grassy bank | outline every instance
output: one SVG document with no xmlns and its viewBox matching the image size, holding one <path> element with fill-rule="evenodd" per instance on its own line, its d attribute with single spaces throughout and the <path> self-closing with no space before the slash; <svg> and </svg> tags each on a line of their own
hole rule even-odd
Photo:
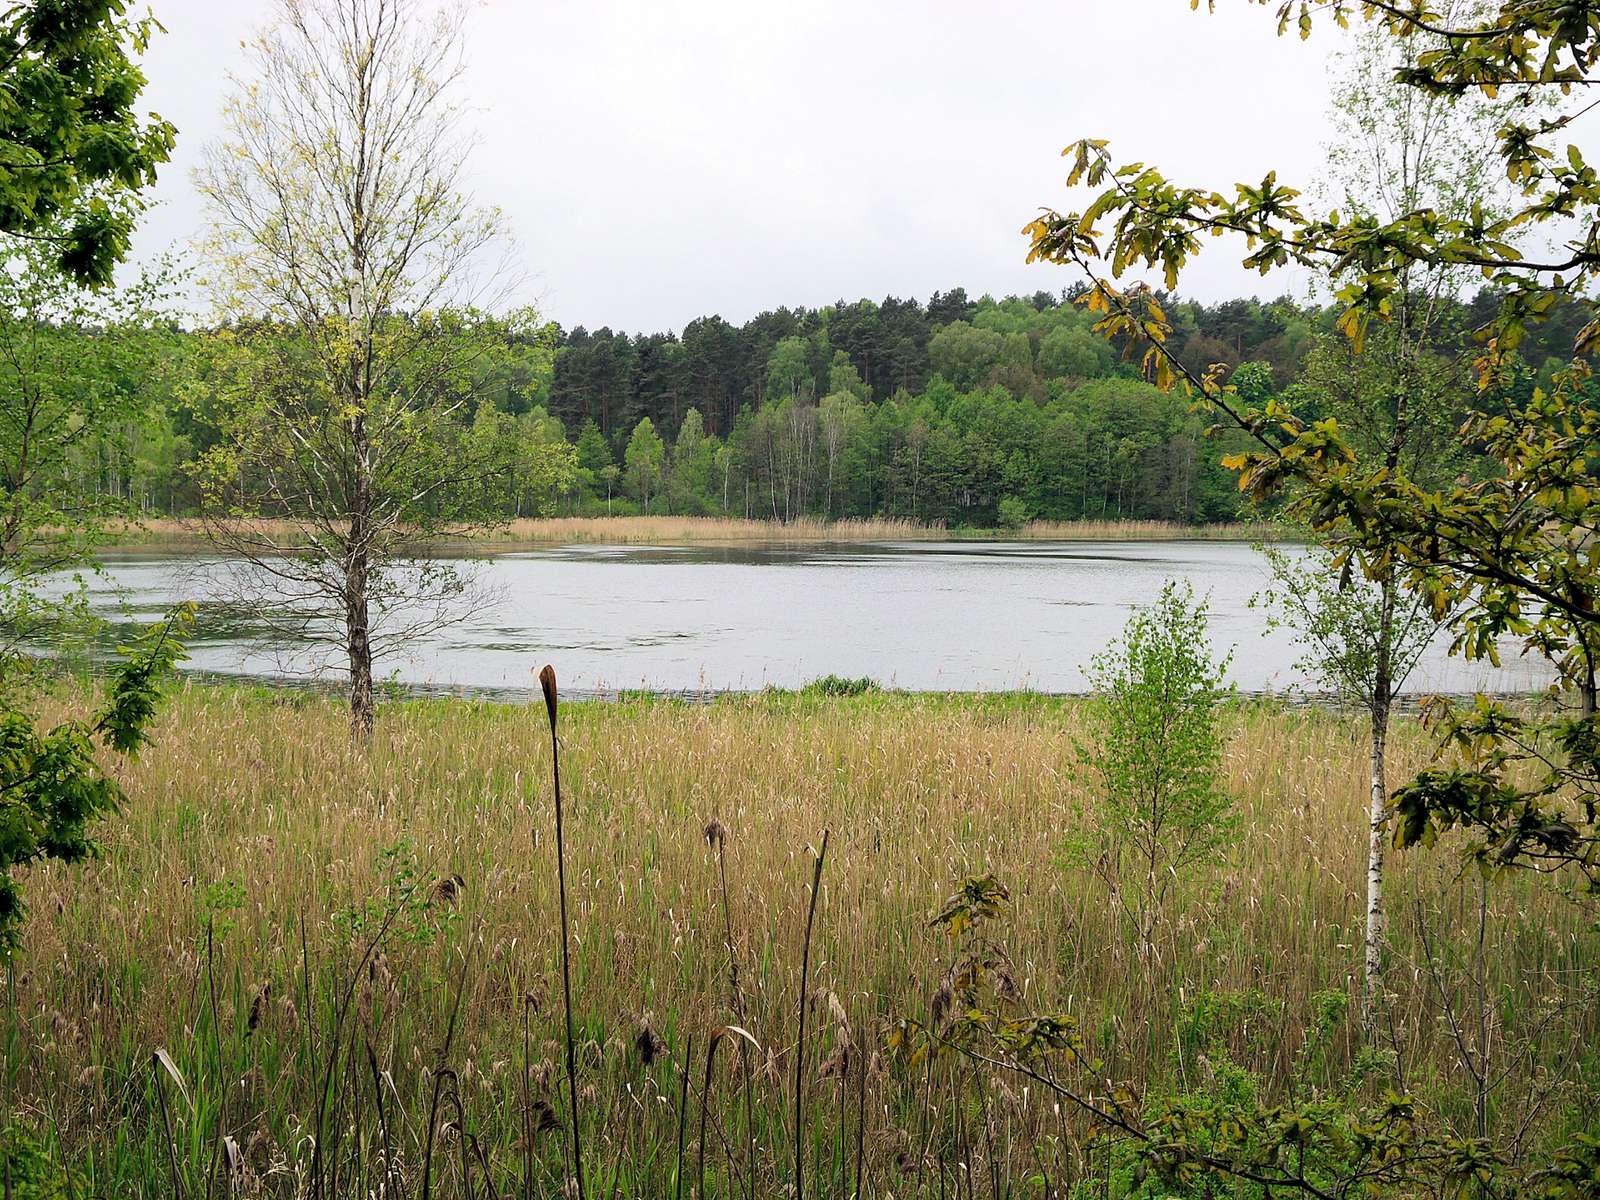
<svg viewBox="0 0 1600 1200">
<path fill-rule="evenodd" d="M 591 1195 L 672 1195 L 682 1166 L 694 1195 L 703 1145 L 709 1195 L 779 1195 L 794 1163 L 793 1073 L 803 1045 L 801 1156 L 815 1194 L 845 1195 L 858 1162 L 869 1195 L 941 1194 L 947 1188 L 1036 1195 L 1039 1170 L 1108 1183 L 1116 1164 L 1087 1147 L 1083 1121 L 1022 1080 L 982 1076 L 951 1060 L 906 1066 L 887 1049 L 883 1031 L 900 1016 L 926 1016 L 963 947 L 927 922 L 963 877 L 990 872 L 1011 889 L 1011 917 L 1001 927 L 1019 1007 L 1071 1013 L 1105 1060 L 1102 1075 L 1150 1089 L 1205 1091 L 1236 1070 L 1273 1096 L 1362 1085 L 1347 999 L 1360 966 L 1366 794 L 1362 726 L 1348 716 L 1251 705 L 1230 712 L 1227 777 L 1245 818 L 1225 865 L 1183 885 L 1149 955 L 1136 952 L 1103 885 L 1061 855 L 1094 799 L 1073 768 L 1079 703 L 1038 697 L 786 696 L 730 698 L 701 708 L 663 701 L 565 705 L 562 720 L 579 1098 Z M 85 1172 L 86 1195 L 193 1196 L 235 1150 L 258 1194 L 289 1195 L 317 1152 L 340 1158 L 352 1185 L 384 1164 L 411 1177 L 436 1141 L 434 1195 L 461 1195 L 463 1177 L 485 1169 L 504 1193 L 556 1194 L 568 1176 L 549 739 L 542 708 L 415 701 L 386 709 L 370 753 L 353 752 L 338 702 L 312 695 L 189 686 L 174 698 L 152 750 L 126 773 L 130 807 L 103 827 L 105 858 L 84 868 L 38 867 L 25 878 L 32 918 L 13 975 L 12 1112 Z M 1394 952 L 1383 1054 L 1435 1120 L 1471 1125 L 1473 1090 L 1445 1018 L 1481 994 L 1496 1125 L 1528 1118 L 1527 1149 L 1593 1104 L 1600 1019 L 1580 992 L 1597 944 L 1591 923 L 1547 882 L 1515 877 L 1482 892 L 1444 849 L 1400 857 L 1391 880 Z M 795 1037 L 809 883 L 823 830 L 830 832 L 809 959 L 807 1040 Z M 1426 760 L 1423 731 L 1404 720 L 1393 737 L 1397 773 Z M 760 1043 L 743 1070 L 730 1024 Z"/>
<path fill-rule="evenodd" d="M 1195 526 L 1163 521 L 1130 521 L 1032 522 L 1014 530 L 955 529 L 903 520 L 848 520 L 829 522 L 807 519 L 788 523 L 724 518 L 630 516 L 617 517 L 518 519 L 461 541 L 435 543 L 431 548 L 492 552 L 565 544 L 650 545 L 770 543 L 870 542 L 916 540 L 1020 540 L 1164 541 L 1186 539 L 1239 541 L 1274 540 L 1284 535 L 1275 525 L 1254 522 Z M 137 550 L 200 550 L 208 546 L 203 527 L 196 521 L 159 518 L 112 528 L 106 548 Z M 293 544 L 297 529 L 289 523 L 263 522 L 259 526 L 284 544 Z"/>
</svg>

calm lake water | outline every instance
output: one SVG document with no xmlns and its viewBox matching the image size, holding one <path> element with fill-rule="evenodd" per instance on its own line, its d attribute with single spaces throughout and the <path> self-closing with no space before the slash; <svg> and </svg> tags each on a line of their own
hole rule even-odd
<svg viewBox="0 0 1600 1200">
<path fill-rule="evenodd" d="M 581 546 L 502 555 L 471 562 L 488 598 L 471 619 L 421 640 L 379 666 L 379 673 L 416 686 L 501 693 L 528 690 L 539 665 L 552 662 L 566 691 L 603 692 L 632 688 L 688 693 L 797 686 L 822 675 L 870 676 L 882 684 L 910 689 L 1083 691 L 1088 660 L 1120 631 L 1132 607 L 1152 600 L 1166 578 L 1185 578 L 1210 599 L 1214 647 L 1233 654 L 1231 679 L 1245 691 L 1285 690 L 1306 684 L 1293 666 L 1297 653 L 1287 634 L 1264 635 L 1247 601 L 1265 582 L 1264 562 L 1248 545 L 1227 543 L 912 543 L 856 545 L 654 548 Z M 108 617 L 153 619 L 178 599 L 215 600 L 220 594 L 223 560 L 186 556 L 123 555 L 107 557 L 105 574 L 93 583 L 93 604 Z M 278 644 L 248 627 L 211 619 L 193 647 L 189 669 L 240 675 L 339 678 L 340 662 L 323 648 Z M 1511 650 L 1502 669 L 1448 659 L 1440 644 L 1424 659 L 1406 686 L 1410 692 L 1527 691 L 1544 684 L 1545 674 Z"/>
</svg>

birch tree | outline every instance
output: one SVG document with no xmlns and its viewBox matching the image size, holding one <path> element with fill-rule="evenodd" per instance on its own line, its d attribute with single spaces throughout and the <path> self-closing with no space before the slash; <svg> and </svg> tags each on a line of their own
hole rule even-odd
<svg viewBox="0 0 1600 1200">
<path fill-rule="evenodd" d="M 822 398 L 818 407 L 818 422 L 824 447 L 826 462 L 826 476 L 824 514 L 830 521 L 833 517 L 833 498 L 837 466 L 846 446 L 865 417 L 864 407 L 854 395 L 848 392 L 834 392 Z"/>
<path fill-rule="evenodd" d="M 236 553 L 270 584 L 271 600 L 257 611 L 335 640 L 348 663 L 352 731 L 369 735 L 374 722 L 373 662 L 384 650 L 458 616 L 466 581 L 456 569 L 406 553 L 420 539 L 462 533 L 487 520 L 486 484 L 504 475 L 504 462 L 482 460 L 468 436 L 483 355 L 533 333 L 532 313 L 495 317 L 510 290 L 508 243 L 499 213 L 473 204 L 463 185 L 470 144 L 449 96 L 462 71 L 462 9 L 425 6 L 420 0 L 280 0 L 275 24 L 251 45 L 251 76 L 238 80 L 224 111 L 225 136 L 210 148 L 196 179 L 211 216 L 206 246 L 214 292 L 228 325 L 218 336 L 219 375 L 233 394 L 217 449 L 201 464 L 209 528 L 217 543 Z"/>
<path fill-rule="evenodd" d="M 1386 931 L 1384 888 L 1390 793 L 1387 771 L 1388 730 L 1395 698 L 1439 624 L 1418 590 L 1402 591 L 1395 547 L 1378 540 L 1341 571 L 1334 554 L 1316 547 L 1303 556 L 1267 550 L 1271 584 L 1262 597 L 1273 623 L 1291 629 L 1307 653 L 1300 666 L 1325 686 L 1363 709 L 1369 719 L 1369 816 L 1363 968 L 1362 1028 L 1370 1039 L 1380 1014 Z M 1495 206 L 1495 130 L 1504 118 L 1503 106 L 1481 100 L 1424 93 L 1396 85 L 1394 77 L 1428 47 L 1425 39 L 1403 44 L 1367 27 L 1335 59 L 1329 173 L 1322 186 L 1327 202 L 1351 213 L 1383 221 L 1428 205 L 1452 219 Z M 1373 328 L 1359 354 L 1346 339 L 1330 339 L 1310 354 L 1301 386 L 1319 412 L 1335 420 L 1355 453 L 1393 473 L 1437 485 L 1452 476 L 1462 462 L 1454 427 L 1473 385 L 1459 330 L 1451 328 L 1456 295 L 1468 279 L 1459 267 L 1410 264 L 1400 272 L 1391 322 Z M 1473 5 L 1457 0 L 1452 19 L 1465 19 Z M 1327 280 L 1335 288 L 1348 281 L 1335 271 Z"/>
<path fill-rule="evenodd" d="M 1325 200 L 1347 212 L 1382 222 L 1428 207 L 1449 219 L 1467 219 L 1505 207 L 1507 198 L 1497 182 L 1496 131 L 1506 118 L 1507 105 L 1480 97 L 1429 93 L 1396 84 L 1396 77 L 1433 46 L 1428 37 L 1399 41 L 1366 26 L 1334 60 L 1331 94 L 1335 97 Z M 1423 483 L 1443 483 L 1462 463 L 1455 425 L 1474 384 L 1462 331 L 1452 327 L 1456 298 L 1473 274 L 1459 266 L 1411 263 L 1399 269 L 1390 322 L 1373 328 L 1359 354 L 1347 339 L 1332 339 L 1310 355 L 1304 381 L 1321 411 L 1336 419 L 1359 458 Z M 1310 647 L 1318 674 L 1365 709 L 1369 718 L 1369 816 L 1363 975 L 1363 1028 L 1369 1039 L 1375 1032 L 1381 1004 L 1386 932 L 1384 891 L 1389 802 L 1387 763 L 1388 729 L 1395 697 L 1431 636 L 1439 616 L 1418 603 L 1418 591 L 1402 592 L 1394 547 L 1379 541 L 1356 555 L 1356 567 L 1330 588 L 1328 554 L 1312 553 L 1323 578 L 1298 579 L 1282 554 L 1272 561 L 1280 612 Z M 1478 15 L 1479 0 L 1446 0 L 1448 19 L 1459 22 Z M 1350 281 L 1337 270 L 1327 277 L 1335 289 Z"/>
<path fill-rule="evenodd" d="M 1370 723 L 1368 765 L 1370 792 L 1362 1008 L 1363 1030 L 1369 1038 L 1375 1033 L 1380 1007 L 1386 929 L 1384 895 L 1388 790 L 1386 766 L 1388 731 L 1395 696 L 1404 685 L 1439 626 L 1421 593 L 1401 594 L 1390 571 L 1373 581 L 1353 572 L 1341 572 L 1330 549 L 1314 545 L 1302 553 L 1275 547 L 1259 547 L 1268 564 L 1270 584 L 1250 603 L 1267 608 L 1267 627 L 1290 630 L 1301 648 L 1300 670 L 1338 697 L 1363 709 Z"/>
</svg>

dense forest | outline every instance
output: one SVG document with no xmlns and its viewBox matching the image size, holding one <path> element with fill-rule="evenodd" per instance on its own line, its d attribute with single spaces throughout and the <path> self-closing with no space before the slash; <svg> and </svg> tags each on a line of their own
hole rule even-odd
<svg viewBox="0 0 1600 1200">
<path fill-rule="evenodd" d="M 1138 363 L 1096 333 L 1075 292 L 974 300 L 960 287 L 921 301 L 889 299 L 767 311 L 738 327 L 715 315 L 691 321 L 681 333 L 631 334 L 546 323 L 506 329 L 483 353 L 458 423 L 465 442 L 497 447 L 488 504 L 500 516 L 645 512 L 773 519 L 894 517 L 959 526 L 1007 527 L 1031 520 L 1122 518 L 1201 523 L 1235 519 L 1240 505 L 1232 474 L 1218 465 L 1237 433 L 1208 436 L 1208 421 L 1141 378 Z M 198 506 L 197 465 L 218 437 L 230 402 L 214 338 L 158 325 L 95 340 L 109 388 L 133 402 L 117 435 L 83 446 L 72 458 L 78 490 L 114 496 L 145 512 L 184 515 Z M 1303 412 L 1318 405 L 1304 365 L 1331 332 L 1330 312 L 1291 301 L 1232 300 L 1211 305 L 1166 297 L 1181 356 L 1198 369 L 1226 363 L 1231 381 L 1255 400 L 1286 393 Z M 1528 380 L 1552 370 L 1582 319 L 1574 305 L 1536 328 L 1521 351 Z M 1486 292 L 1461 308 L 1449 327 L 1458 341 L 1494 312 L 1496 297 Z"/>
</svg>

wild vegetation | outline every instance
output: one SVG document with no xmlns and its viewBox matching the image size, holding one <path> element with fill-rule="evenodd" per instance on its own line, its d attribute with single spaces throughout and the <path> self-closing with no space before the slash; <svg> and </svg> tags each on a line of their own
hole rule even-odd
<svg viewBox="0 0 1600 1200">
<path fill-rule="evenodd" d="M 664 545 L 691 543 L 779 542 L 804 543 L 989 538 L 1001 533 L 1008 539 L 1037 540 L 1156 541 L 1181 540 L 1269 541 L 1304 536 L 1292 528 L 1264 521 L 1213 524 L 1197 527 L 1162 521 L 1032 521 L 1016 529 L 999 531 L 884 519 L 776 522 L 736 518 L 642 516 L 521 518 L 463 535 L 417 539 L 415 547 L 486 552 L 529 546 L 573 544 Z M 178 517 L 109 522 L 99 532 L 99 546 L 107 549 L 194 551 L 214 548 L 203 523 Z M 289 522 L 257 521 L 261 535 L 293 547 L 302 532 Z"/>
<path fill-rule="evenodd" d="M 895 1195 L 1338 1200 L 1420 1196 L 1570 1200 L 1600 1196 L 1600 926 L 1600 479 L 1596 479 L 1600 179 L 1566 135 L 1590 110 L 1600 8 L 1587 4 L 1274 0 L 1283 29 L 1364 21 L 1370 56 L 1343 112 L 1377 156 L 1379 192 L 1307 198 L 1272 175 L 1227 193 L 1183 185 L 1089 137 L 1067 151 L 1085 207 L 1028 224 L 1032 257 L 1079 266 L 1089 282 L 1067 297 L 843 306 L 641 339 L 563 332 L 477 298 L 498 225 L 458 188 L 466 153 L 454 139 L 457 15 L 428 23 L 410 0 L 283 0 L 200 186 L 213 206 L 207 267 L 224 303 L 213 327 L 177 329 L 146 291 L 109 287 L 171 126 L 136 116 L 147 22 L 104 0 L 40 0 L 0 19 L 0 237 L 18 302 L 0 319 L 3 615 L 13 638 L 83 617 L 47 574 L 86 566 L 109 521 L 164 496 L 254 571 L 256 604 L 291 624 L 333 614 L 349 664 L 348 715 L 315 694 L 161 686 L 183 653 L 184 609 L 155 629 L 108 686 L 48 680 L 18 643 L 0 661 L 0 930 L 7 970 L 0 1175 L 4 1195 L 375 1197 Z M 433 543 L 562 506 L 595 516 L 625 495 L 631 521 L 709 512 L 730 537 L 851 517 L 883 530 L 1234 517 L 1233 477 L 1256 515 L 1287 516 L 1320 542 L 1321 575 L 1278 564 L 1278 610 L 1355 711 L 1238 704 L 1207 650 L 1205 603 L 1171 585 L 1096 659 L 1092 697 L 900 695 L 854 677 L 700 706 L 642 698 L 563 708 L 553 667 L 540 671 L 545 708 L 402 703 L 378 721 L 372 665 L 386 615 L 448 621 L 453 583 L 409 566 Z M 1517 641 L 1558 675 L 1548 696 L 1395 709 L 1414 608 L 1476 659 Z M 1322 309 L 1175 304 L 1182 270 L 1216 232 L 1243 234 L 1251 267 L 1312 267 L 1333 295 Z M 1169 293 L 1119 278 L 1134 266 L 1158 272 Z M 1521 241 L 1543 226 L 1559 246 L 1536 254 Z"/>
<path fill-rule="evenodd" d="M 664 701 L 564 705 L 560 713 L 579 1107 L 593 1193 L 689 1194 L 719 1195 L 772 1194 L 793 1177 L 797 998 L 815 850 L 829 834 L 811 941 L 802 1149 L 807 1182 L 817 1194 L 850 1194 L 858 1168 L 867 1194 L 1122 1194 L 1132 1179 L 1125 1151 L 1043 1085 L 946 1056 L 909 1066 L 883 1040 L 900 1019 L 936 1020 L 967 942 L 928 924 L 965 878 L 989 876 L 1010 893 L 980 930 L 1006 964 L 1018 1011 L 1066 1012 L 1140 1104 L 1249 1092 L 1272 1104 L 1379 1094 L 1397 1076 L 1429 1123 L 1472 1134 L 1482 1073 L 1489 1127 L 1530 1159 L 1594 1109 L 1594 926 L 1556 890 L 1529 875 L 1486 885 L 1446 849 L 1400 855 L 1392 882 L 1394 993 L 1382 1037 L 1365 1048 L 1346 1014 L 1359 975 L 1366 840 L 1365 727 L 1355 715 L 1242 704 L 1222 710 L 1219 784 L 1237 806 L 1234 828 L 1211 869 L 1180 873 L 1147 951 L 1128 935 L 1095 867 L 1068 854 L 1067 839 L 1096 832 L 1100 789 L 1073 765 L 1090 726 L 1083 702 L 1027 696 L 913 696 L 871 691 L 856 696 L 771 694 L 699 707 Z M 482 1194 L 480 1150 L 496 1193 L 518 1195 L 530 1160 L 534 1194 L 555 1194 L 569 1170 L 549 737 L 538 708 L 413 701 L 388 710 L 368 751 L 353 747 L 338 704 L 311 694 L 189 687 L 173 695 L 138 766 L 118 773 L 129 797 L 97 863 L 31 870 L 24 882 L 33 917 L 13 968 L 9 1075 L 14 1114 L 82 1173 L 82 1194 L 197 1197 L 237 1168 L 240 1194 L 288 1194 L 310 1178 L 316 1138 L 352 1195 L 374 1187 L 388 1152 L 416 1195 L 418 1164 L 433 1130 L 435 1195 Z M 1412 717 L 1396 721 L 1393 768 L 1406 775 L 1428 762 L 1431 740 Z M 70 692 L 48 702 L 51 715 L 80 710 L 86 698 Z"/>
</svg>

